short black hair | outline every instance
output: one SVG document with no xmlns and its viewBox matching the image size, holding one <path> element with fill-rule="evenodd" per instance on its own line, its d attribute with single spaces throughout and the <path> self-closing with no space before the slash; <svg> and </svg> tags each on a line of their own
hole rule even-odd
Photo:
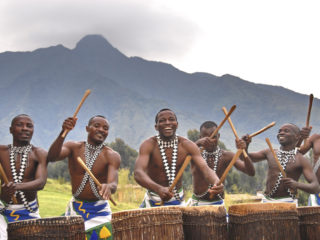
<svg viewBox="0 0 320 240">
<path fill-rule="evenodd" d="M 217 127 L 217 124 L 215 122 L 211 121 L 205 121 L 205 122 L 201 124 L 200 128 L 200 132 L 202 128 L 206 128 L 206 129 L 210 128 Z"/>
<path fill-rule="evenodd" d="M 155 123 L 157 123 L 158 119 L 159 112 L 160 113 L 164 111 L 171 111 L 174 115 L 176 119 L 177 122 L 177 117 L 173 110 L 172 110 L 168 108 L 164 108 L 162 109 L 156 114 L 155 119 Z"/>
<path fill-rule="evenodd" d="M 89 126 L 94 118 L 99 117 L 104 119 L 107 120 L 105 116 L 101 115 L 96 115 L 92 117 L 91 117 L 88 122 L 88 126 Z"/>
<path fill-rule="evenodd" d="M 31 119 L 33 123 L 33 120 L 32 119 L 29 115 L 25 114 L 20 114 L 16 116 L 12 119 L 11 124 L 12 127 L 14 122 L 17 118 L 22 117 L 27 117 Z"/>
<path fill-rule="evenodd" d="M 296 133 L 294 134 L 300 135 L 300 129 L 297 125 L 292 123 L 289 123 L 287 124 L 293 126 L 293 131 Z"/>
</svg>

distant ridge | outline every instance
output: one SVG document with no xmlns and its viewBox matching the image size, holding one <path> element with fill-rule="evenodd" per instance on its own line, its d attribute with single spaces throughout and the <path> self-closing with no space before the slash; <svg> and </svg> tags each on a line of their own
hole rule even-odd
<svg viewBox="0 0 320 240">
<path fill-rule="evenodd" d="M 30 114 L 35 120 L 34 144 L 48 148 L 57 135 L 65 118 L 72 115 L 86 89 L 93 90 L 78 115 L 79 119 L 76 128 L 68 135 L 67 139 L 84 140 L 86 137 L 85 126 L 91 115 L 100 114 L 104 115 L 109 119 L 111 126 L 108 143 L 118 137 L 136 149 L 145 138 L 155 134 L 154 125 L 154 117 L 157 111 L 165 106 L 171 108 L 177 113 L 179 124 L 178 135 L 186 136 L 189 129 L 197 129 L 203 121 L 212 120 L 218 123 L 223 119 L 222 106 L 229 108 L 235 103 L 238 107 L 232 115 L 232 119 L 239 135 L 256 131 L 273 121 L 278 122 L 275 127 L 254 140 L 250 149 L 267 147 L 263 139 L 267 136 L 276 144 L 275 136 L 280 125 L 287 122 L 292 122 L 301 127 L 305 124 L 308 100 L 308 96 L 297 93 L 282 87 L 256 84 L 228 74 L 219 77 L 212 74 L 198 72 L 190 74 L 184 72 L 167 63 L 146 60 L 140 57 L 128 57 L 115 48 L 102 35 L 89 35 L 84 37 L 79 41 L 74 49 L 69 49 L 61 45 L 38 49 L 31 52 L 8 52 L 0 53 L 0 84 L 1 108 L 0 130 L 3 145 L 11 142 L 11 137 L 8 130 L 12 117 L 20 113 Z M 221 140 L 225 142 L 228 148 L 234 149 L 234 137 L 227 123 L 221 130 Z M 319 99 L 315 99 L 310 122 L 315 132 L 320 127 L 317 118 L 320 114 Z"/>
</svg>

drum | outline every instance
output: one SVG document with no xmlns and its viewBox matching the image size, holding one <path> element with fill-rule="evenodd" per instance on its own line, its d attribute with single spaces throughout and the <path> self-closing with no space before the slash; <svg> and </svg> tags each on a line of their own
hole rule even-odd
<svg viewBox="0 0 320 240">
<path fill-rule="evenodd" d="M 298 214 L 299 218 L 300 232 L 301 240 L 313 240 L 320 239 L 320 207 L 315 206 L 313 207 L 298 207 Z"/>
<path fill-rule="evenodd" d="M 154 207 L 156 208 L 141 209 L 137 209 L 125 211 L 117 212 L 112 214 L 112 220 L 113 236 L 114 240 L 139 240 L 143 239 L 162 240 L 164 239 L 169 240 L 183 240 L 182 213 L 178 208 L 164 207 Z"/>
<path fill-rule="evenodd" d="M 229 208 L 229 239 L 232 240 L 236 239 L 239 240 L 246 239 L 255 240 L 262 239 L 266 240 L 283 239 L 293 239 L 300 240 L 298 217 L 296 206 L 294 203 L 252 203 L 250 204 L 243 204 L 231 205 Z"/>
<path fill-rule="evenodd" d="M 85 234 L 84 221 L 81 216 L 68 216 L 66 217 L 61 217 L 45 218 L 26 220 L 10 223 L 8 225 L 8 239 L 13 240 L 33 240 L 54 239 L 77 240 L 85 240 Z"/>
<path fill-rule="evenodd" d="M 208 239 L 219 240 L 219 239 L 223 240 L 227 239 L 227 230 L 226 211 L 224 206 L 196 206 L 192 207 L 185 207 L 181 208 L 183 216 L 183 225 L 184 235 L 186 240 L 191 240 Z"/>
</svg>

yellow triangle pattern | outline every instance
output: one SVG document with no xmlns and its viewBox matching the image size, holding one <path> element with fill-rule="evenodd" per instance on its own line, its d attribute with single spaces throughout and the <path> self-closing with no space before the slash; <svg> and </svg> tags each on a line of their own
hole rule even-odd
<svg viewBox="0 0 320 240">
<path fill-rule="evenodd" d="M 111 236 L 111 234 L 109 230 L 104 226 L 103 227 L 100 232 L 99 235 L 100 238 L 102 239 L 106 239 Z"/>
</svg>

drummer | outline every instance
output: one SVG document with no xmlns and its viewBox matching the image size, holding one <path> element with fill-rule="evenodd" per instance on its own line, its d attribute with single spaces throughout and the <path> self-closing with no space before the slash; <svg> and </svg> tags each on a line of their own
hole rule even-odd
<svg viewBox="0 0 320 240">
<path fill-rule="evenodd" d="M 205 121 L 200 127 L 200 139 L 196 141 L 197 146 L 203 148 L 202 155 L 208 165 L 213 171 L 217 173 L 218 177 L 221 177 L 223 173 L 228 166 L 234 156 L 234 152 L 222 150 L 218 145 L 220 135 L 219 133 L 212 138 L 210 137 L 217 127 L 216 123 L 212 121 Z M 193 175 L 193 186 L 194 192 L 192 196 L 188 201 L 187 205 L 190 206 L 213 205 L 224 205 L 224 193 L 214 196 L 210 197 L 208 190 L 210 187 L 203 178 L 201 172 L 196 168 L 192 169 Z M 254 166 L 249 158 L 244 158 L 243 160 L 237 159 L 234 165 L 237 169 L 241 171 L 250 176 L 255 176 L 255 171 Z M 246 149 L 246 142 L 240 139 L 235 141 L 238 149 Z M 241 154 L 240 158 L 244 157 Z"/>
<path fill-rule="evenodd" d="M 47 152 L 43 149 L 30 144 L 34 130 L 34 123 L 30 116 L 24 114 L 20 114 L 13 118 L 10 127 L 10 133 L 12 134 L 13 140 L 12 144 L 6 145 L 0 145 L 0 161 L 9 182 L 7 185 L 4 181 L 4 176 L 1 176 L 0 225 L 0 239 L 7 239 L 7 222 L 16 222 L 16 221 L 40 218 L 37 199 L 37 191 L 43 189 L 47 178 L 47 166 L 46 162 Z M 13 204 L 13 199 L 18 202 L 14 203 Z"/>
<path fill-rule="evenodd" d="M 198 148 L 195 143 L 183 137 L 175 135 L 178 127 L 178 123 L 176 115 L 172 110 L 166 108 L 161 110 L 156 114 L 155 121 L 155 128 L 158 132 L 158 135 L 149 138 L 142 143 L 139 150 L 139 154 L 136 160 L 134 173 L 135 179 L 141 186 L 147 189 L 144 199 L 140 207 L 143 208 L 160 206 L 162 200 L 165 205 L 185 205 L 181 177 L 172 193 L 169 191 L 169 187 L 172 183 L 181 167 L 185 159 L 190 154 L 192 157 L 191 165 L 197 167 L 202 173 L 207 183 L 214 186 L 207 191 L 217 194 L 222 193 L 224 185 L 216 186 L 214 185 L 218 183 L 219 179 L 215 173 L 209 168 L 203 159 Z"/>
<path fill-rule="evenodd" d="M 297 151 L 296 145 L 300 137 L 300 128 L 293 124 L 288 123 L 281 126 L 277 135 L 278 142 L 281 144 L 280 149 L 276 151 L 277 156 L 287 176 L 286 178 L 283 177 L 280 171 L 273 155 L 270 149 L 266 149 L 255 153 L 248 153 L 253 162 L 259 162 L 267 159 L 268 166 L 268 170 L 266 184 L 266 188 L 262 202 L 278 201 L 285 202 L 294 202 L 298 204 L 296 197 L 297 189 L 299 189 L 309 193 L 318 193 L 320 190 L 319 184 L 315 174 L 314 174 L 310 163 L 301 153 Z M 298 182 L 299 178 L 303 174 L 308 183 Z M 251 140 L 247 135 L 242 138 L 247 142 L 248 146 Z"/>
<path fill-rule="evenodd" d="M 111 224 L 111 209 L 107 200 L 112 196 L 110 195 L 116 192 L 118 181 L 118 170 L 120 166 L 120 155 L 104 144 L 109 132 L 109 124 L 107 120 L 104 116 L 98 115 L 91 118 L 86 126 L 87 136 L 87 141 L 69 141 L 64 143 L 65 138 L 62 135 L 65 130 L 69 131 L 73 129 L 76 123 L 76 118 L 69 117 L 63 123 L 61 132 L 51 146 L 48 153 L 48 161 L 56 161 L 68 158 L 69 170 L 71 177 L 72 192 L 73 196 L 67 208 L 66 216 L 73 215 L 81 215 L 84 219 L 87 239 L 110 239 L 112 231 Z M 101 187 L 97 187 L 93 181 L 80 165 L 77 161 L 77 157 L 81 157 L 88 167 L 101 183 Z"/>
<path fill-rule="evenodd" d="M 320 180 L 320 160 L 319 162 L 320 156 L 320 134 L 315 133 L 306 139 L 304 144 L 300 147 L 299 151 L 303 154 L 306 154 L 311 148 L 313 151 L 312 157 L 313 167 L 313 171 L 316 175 L 319 182 Z M 320 206 L 320 192 L 319 192 L 315 194 L 310 194 L 308 202 L 308 205 L 313 206 Z"/>
</svg>

